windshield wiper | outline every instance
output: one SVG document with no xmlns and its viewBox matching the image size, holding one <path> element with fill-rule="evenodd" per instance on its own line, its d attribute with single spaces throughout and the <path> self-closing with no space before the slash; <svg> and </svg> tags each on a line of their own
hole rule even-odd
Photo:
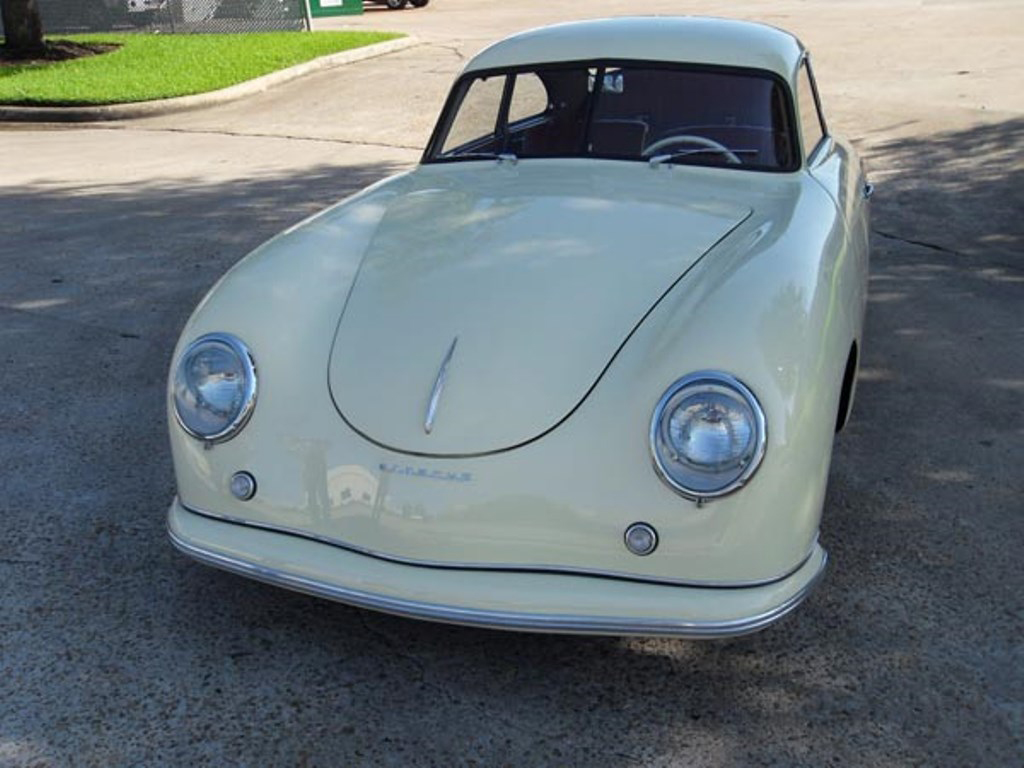
<svg viewBox="0 0 1024 768">
<path fill-rule="evenodd" d="M 514 164 L 518 161 L 518 157 L 514 153 L 506 152 L 499 153 L 487 152 L 463 152 L 444 156 L 444 159 L 449 160 L 467 159 L 472 160 L 486 159 L 495 160 L 501 163 L 506 163 Z"/>
<path fill-rule="evenodd" d="M 655 167 L 669 161 L 682 157 L 701 154 L 753 155 L 759 154 L 759 150 L 755 149 L 736 149 L 705 147 L 690 149 L 683 149 L 650 157 L 648 161 L 651 167 Z"/>
</svg>

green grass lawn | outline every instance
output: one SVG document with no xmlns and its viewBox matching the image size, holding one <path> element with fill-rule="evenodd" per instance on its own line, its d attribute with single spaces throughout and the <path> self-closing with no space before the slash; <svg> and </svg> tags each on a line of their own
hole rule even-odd
<svg viewBox="0 0 1024 768">
<path fill-rule="evenodd" d="M 0 105 L 94 105 L 152 100 L 206 92 L 219 89 L 321 56 L 400 37 L 396 34 L 371 32 L 326 32 L 279 32 L 231 35 L 227 34 L 164 35 L 141 33 L 104 33 L 65 36 L 61 38 L 83 43 L 120 43 L 122 47 L 112 52 L 69 61 L 0 67 Z"/>
</svg>

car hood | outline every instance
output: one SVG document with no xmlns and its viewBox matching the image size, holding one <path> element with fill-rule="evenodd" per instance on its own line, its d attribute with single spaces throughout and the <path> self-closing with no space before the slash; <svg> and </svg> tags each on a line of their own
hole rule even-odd
<svg viewBox="0 0 1024 768">
<path fill-rule="evenodd" d="M 427 456 L 470 456 L 496 452 L 522 445 L 553 429 L 579 406 L 644 316 L 687 270 L 752 212 L 746 207 L 694 197 L 677 181 L 639 164 L 604 171 L 496 166 L 491 163 L 474 169 L 429 167 L 404 178 L 397 189 L 370 204 L 379 220 L 341 314 L 329 366 L 329 384 L 336 407 L 347 423 L 369 440 L 396 451 Z"/>
</svg>

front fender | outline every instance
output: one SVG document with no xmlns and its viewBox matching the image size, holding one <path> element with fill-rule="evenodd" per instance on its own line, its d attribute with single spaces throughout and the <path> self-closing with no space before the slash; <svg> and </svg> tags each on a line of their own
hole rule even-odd
<svg viewBox="0 0 1024 768">
<path fill-rule="evenodd" d="M 842 380 L 851 342 L 859 336 L 862 319 L 863 265 L 851 252 L 845 224 L 831 198 L 805 174 L 766 184 L 753 216 L 708 255 L 661 301 L 630 340 L 586 405 L 596 413 L 626 413 L 620 429 L 634 428 L 650 420 L 655 403 L 675 380 L 696 370 L 720 370 L 736 376 L 752 390 L 766 413 L 767 446 L 763 464 L 743 489 L 699 507 L 676 494 L 676 515 L 688 527 L 705 527 L 716 554 L 723 562 L 747 562 L 747 578 L 765 577 L 800 562 L 815 542 L 824 498 Z M 665 486 L 663 494 L 675 494 Z"/>
</svg>

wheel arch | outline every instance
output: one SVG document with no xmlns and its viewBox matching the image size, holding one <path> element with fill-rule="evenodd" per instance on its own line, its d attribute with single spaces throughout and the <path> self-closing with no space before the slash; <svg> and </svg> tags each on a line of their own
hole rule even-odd
<svg viewBox="0 0 1024 768">
<path fill-rule="evenodd" d="M 849 420 L 855 393 L 856 376 L 858 368 L 859 356 L 858 342 L 854 340 L 851 344 L 844 371 L 835 430 L 838 433 L 845 427 Z"/>
</svg>

